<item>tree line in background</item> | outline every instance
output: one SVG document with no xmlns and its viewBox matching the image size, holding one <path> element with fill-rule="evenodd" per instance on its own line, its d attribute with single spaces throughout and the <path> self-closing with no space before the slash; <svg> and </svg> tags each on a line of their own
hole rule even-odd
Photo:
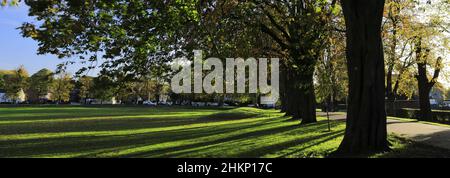
<svg viewBox="0 0 450 178">
<path fill-rule="evenodd" d="M 172 102 L 179 105 L 184 104 L 191 104 L 191 102 L 204 102 L 217 103 L 221 100 L 228 105 L 239 106 L 257 105 L 257 95 L 253 94 L 229 94 L 223 99 L 221 95 L 213 94 L 208 95 L 206 94 L 197 95 L 193 94 L 176 94 L 172 92 L 167 82 L 157 81 L 159 79 L 137 80 L 119 83 L 108 76 L 102 75 L 96 77 L 88 76 L 74 76 L 67 73 L 57 73 L 47 69 L 42 69 L 30 76 L 26 69 L 22 65 L 15 70 L 0 70 L 0 89 L 5 92 L 5 99 L 10 99 L 9 103 L 47 104 L 56 103 L 70 103 L 68 102 L 87 104 L 92 104 L 93 100 L 97 104 L 112 104 L 111 101 L 115 100 L 117 104 L 143 104 L 144 101 L 151 101 L 157 104 L 163 102 Z"/>
<path fill-rule="evenodd" d="M 5 90 L 6 98 L 10 99 L 13 104 L 18 102 L 34 104 L 59 103 L 78 102 L 89 104 L 88 100 L 95 99 L 99 99 L 99 104 L 103 101 L 111 101 L 112 98 L 116 98 L 132 104 L 137 101 L 137 98 L 151 99 L 156 98 L 155 94 L 167 94 L 167 86 L 157 86 L 155 81 L 151 80 L 143 82 L 128 82 L 124 88 L 115 87 L 114 81 L 104 76 L 95 77 L 83 76 L 76 78 L 67 73 L 56 73 L 48 69 L 42 69 L 30 76 L 26 69 L 22 65 L 15 70 L 0 70 L 0 89 Z"/>
<path fill-rule="evenodd" d="M 72 59 L 65 64 L 81 63 L 88 65 L 76 74 L 80 75 L 97 66 L 91 65 L 104 60 L 99 66 L 103 69 L 97 80 L 102 89 L 114 88 L 116 93 L 123 91 L 140 91 L 147 81 L 154 80 L 159 92 L 173 72 L 168 66 L 173 58 L 192 55 L 192 50 L 203 49 L 206 56 L 222 59 L 229 57 L 277 57 L 281 58 L 281 111 L 304 124 L 316 122 L 316 103 L 324 103 L 328 109 L 336 109 L 336 102 L 347 102 L 347 129 L 339 152 L 379 151 L 388 149 L 386 126 L 386 112 L 385 103 L 417 95 L 420 101 L 421 119 L 426 120 L 431 117 L 429 98 L 430 90 L 436 86 L 449 51 L 448 22 L 450 1 L 442 0 L 437 1 L 415 0 L 322 0 L 232 0 L 220 1 L 216 0 L 152 1 L 133 0 L 127 1 L 62 1 L 46 0 L 42 1 L 24 1 L 30 7 L 28 15 L 39 18 L 40 23 L 32 22 L 24 23 L 20 28 L 24 36 L 39 41 L 38 54 L 54 54 L 61 58 Z M 194 94 L 187 96 L 178 96 L 195 100 L 204 96 Z M 212 97 L 222 101 L 227 96 L 217 93 Z M 91 83 L 86 79 L 80 78 L 81 83 Z M 102 96 L 107 96 L 109 92 L 105 91 Z M 61 65 L 59 69 L 63 70 L 65 65 Z"/>
<path fill-rule="evenodd" d="M 30 76 L 26 69 L 22 66 L 15 70 L 5 71 L 0 71 L 0 89 L 4 90 L 7 98 L 11 99 L 13 103 L 19 102 L 19 101 L 23 102 L 40 103 L 44 102 L 43 99 L 52 100 L 56 102 L 64 102 L 69 100 L 73 85 L 72 77 L 67 74 L 62 74 L 56 75 L 51 71 L 47 69 L 43 69 Z"/>
</svg>

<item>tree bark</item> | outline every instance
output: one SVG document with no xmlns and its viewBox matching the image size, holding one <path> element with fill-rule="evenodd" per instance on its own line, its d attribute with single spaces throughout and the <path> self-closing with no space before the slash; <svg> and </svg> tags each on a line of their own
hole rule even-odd
<svg viewBox="0 0 450 178">
<path fill-rule="evenodd" d="M 285 101 L 284 105 L 286 105 L 286 109 L 285 116 L 294 116 L 295 112 L 295 101 L 298 99 L 294 90 L 295 88 L 293 82 L 294 82 L 293 77 L 292 71 L 288 70 L 287 70 L 285 74 L 286 78 L 285 93 Z M 295 117 L 294 118 L 295 120 Z"/>
<path fill-rule="evenodd" d="M 282 113 L 286 113 L 287 111 L 287 97 L 286 92 L 287 94 L 286 85 L 287 84 L 286 81 L 287 77 L 286 75 L 285 66 L 282 64 L 280 67 L 280 92 L 281 108 L 280 112 Z"/>
<path fill-rule="evenodd" d="M 290 80 L 287 82 L 290 86 L 289 90 L 294 93 L 293 97 L 288 96 L 291 102 L 293 109 L 293 119 L 297 119 L 301 120 L 301 124 L 313 123 L 317 122 L 316 115 L 316 102 L 314 86 L 313 79 L 316 61 L 318 59 L 313 57 L 306 58 L 301 55 L 306 53 L 307 49 L 302 48 L 301 45 L 296 43 L 302 38 L 296 34 L 292 34 L 292 40 L 293 48 L 290 48 L 290 55 L 294 60 L 296 65 L 303 67 L 289 71 L 290 76 Z"/>
<path fill-rule="evenodd" d="M 342 0 L 341 2 L 345 18 L 347 33 L 347 59 L 349 79 L 349 90 L 348 107 L 345 133 L 344 138 L 336 153 L 360 153 L 384 151 L 389 149 L 388 145 L 386 124 L 385 101 L 385 79 L 384 62 L 381 32 L 381 25 L 385 0 L 368 0 L 364 1 L 358 0 Z"/>
<path fill-rule="evenodd" d="M 431 108 L 430 99 L 430 92 L 434 85 L 436 80 L 439 76 L 441 68 L 441 59 L 440 57 L 437 59 L 433 77 L 430 82 L 427 76 L 428 72 L 427 71 L 427 64 L 428 50 L 423 54 L 421 41 L 420 37 L 416 43 L 416 57 L 418 69 L 418 75 L 416 76 L 418 83 L 419 94 L 420 114 L 420 120 L 427 121 L 433 121 L 433 117 Z"/>
<path fill-rule="evenodd" d="M 432 113 L 431 109 L 429 93 L 430 93 L 432 86 L 429 82 L 427 76 L 427 74 L 426 61 L 422 59 L 422 54 L 421 39 L 419 39 L 416 44 L 416 55 L 418 70 L 418 75 L 416 76 L 418 83 L 419 94 L 420 114 L 420 118 L 418 119 L 425 121 L 431 121 L 432 117 Z"/>
<path fill-rule="evenodd" d="M 388 69 L 386 80 L 386 96 L 389 101 L 393 101 L 394 100 L 393 89 L 393 81 L 392 77 L 393 73 L 393 66 L 389 66 Z"/>
<path fill-rule="evenodd" d="M 316 115 L 316 105 L 314 88 L 313 79 L 313 74 L 309 73 L 305 74 L 295 71 L 288 71 L 288 79 L 286 83 L 286 99 L 287 104 L 286 111 L 286 116 L 292 116 L 292 120 L 301 120 L 301 124 L 305 124 L 317 122 Z"/>
<path fill-rule="evenodd" d="M 313 76 L 315 64 L 319 56 L 314 57 L 310 55 L 307 55 L 311 50 L 321 50 L 315 47 L 306 46 L 300 41 L 305 41 L 304 35 L 307 35 L 312 26 L 306 25 L 307 21 L 296 20 L 291 23 L 281 24 L 272 16 L 270 12 L 263 10 L 271 24 L 267 26 L 265 23 L 261 23 L 261 30 L 272 38 L 283 50 L 287 50 L 290 58 L 287 61 L 292 64 L 286 64 L 285 72 L 284 76 L 286 76 L 284 90 L 284 95 L 282 99 L 283 105 L 282 111 L 285 111 L 285 116 L 292 116 L 292 119 L 302 119 L 302 123 L 309 123 L 316 122 L 316 107 L 314 90 L 313 81 Z M 298 2 L 292 2 L 293 5 L 288 10 L 293 13 L 289 15 L 296 18 L 309 16 L 311 8 L 305 6 L 308 4 L 313 4 L 314 2 L 307 3 L 302 1 Z M 321 38 L 319 33 L 315 39 Z M 337 1 L 333 1 L 333 5 Z M 308 59 L 304 59 L 306 55 Z"/>
<path fill-rule="evenodd" d="M 303 87 L 301 88 L 299 104 L 301 113 L 300 112 L 301 124 L 303 124 L 313 123 L 317 122 L 316 115 L 316 105 L 314 87 L 313 83 L 312 78 L 309 77 L 304 79 Z"/>
<path fill-rule="evenodd" d="M 420 117 L 419 119 L 423 121 L 431 121 L 433 120 L 431 107 L 430 103 L 430 99 L 429 94 L 431 90 L 431 88 L 427 82 L 429 81 L 420 78 L 423 78 L 421 77 L 418 78 L 419 93 L 419 97 L 420 113 Z"/>
</svg>

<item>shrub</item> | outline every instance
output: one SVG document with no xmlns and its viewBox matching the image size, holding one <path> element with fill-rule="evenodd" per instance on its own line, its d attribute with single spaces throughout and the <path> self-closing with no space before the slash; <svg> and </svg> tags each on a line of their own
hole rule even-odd
<svg viewBox="0 0 450 178">
<path fill-rule="evenodd" d="M 434 110 L 433 109 L 432 114 L 433 117 L 431 121 L 434 122 L 442 123 L 446 124 L 450 124 L 450 111 L 438 110 Z M 407 118 L 415 119 L 419 120 L 420 118 L 420 109 L 402 108 L 404 109 L 401 109 L 396 112 L 396 117 Z"/>
</svg>

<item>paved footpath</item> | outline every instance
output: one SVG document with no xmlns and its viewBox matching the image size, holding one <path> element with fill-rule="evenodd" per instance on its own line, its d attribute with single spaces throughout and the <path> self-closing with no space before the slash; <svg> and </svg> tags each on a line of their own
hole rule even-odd
<svg viewBox="0 0 450 178">
<path fill-rule="evenodd" d="M 388 123 L 387 128 L 389 133 L 394 133 L 400 136 L 408 138 L 414 141 L 442 148 L 449 149 L 450 151 L 450 127 L 428 124 L 410 121 L 405 121 L 390 119 L 388 119 Z M 346 115 L 343 113 L 330 113 L 330 119 L 337 120 L 345 120 Z M 322 117 L 326 117 L 326 113 L 318 112 L 317 115 Z"/>
</svg>

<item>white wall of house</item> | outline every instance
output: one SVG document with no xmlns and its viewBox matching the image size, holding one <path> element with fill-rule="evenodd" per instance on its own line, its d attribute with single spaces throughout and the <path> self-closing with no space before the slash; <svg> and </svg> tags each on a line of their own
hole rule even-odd
<svg viewBox="0 0 450 178">
<path fill-rule="evenodd" d="M 23 90 L 22 88 L 18 93 L 18 97 L 16 101 L 17 102 L 22 103 L 20 102 L 25 102 L 26 100 L 26 95 L 24 91 Z"/>
<path fill-rule="evenodd" d="M 25 102 L 26 100 L 26 95 L 24 91 L 22 90 L 21 90 L 17 93 L 17 97 L 15 101 L 18 103 Z M 13 99 L 10 98 L 6 96 L 6 93 L 0 93 L 0 102 L 13 102 Z"/>
</svg>

